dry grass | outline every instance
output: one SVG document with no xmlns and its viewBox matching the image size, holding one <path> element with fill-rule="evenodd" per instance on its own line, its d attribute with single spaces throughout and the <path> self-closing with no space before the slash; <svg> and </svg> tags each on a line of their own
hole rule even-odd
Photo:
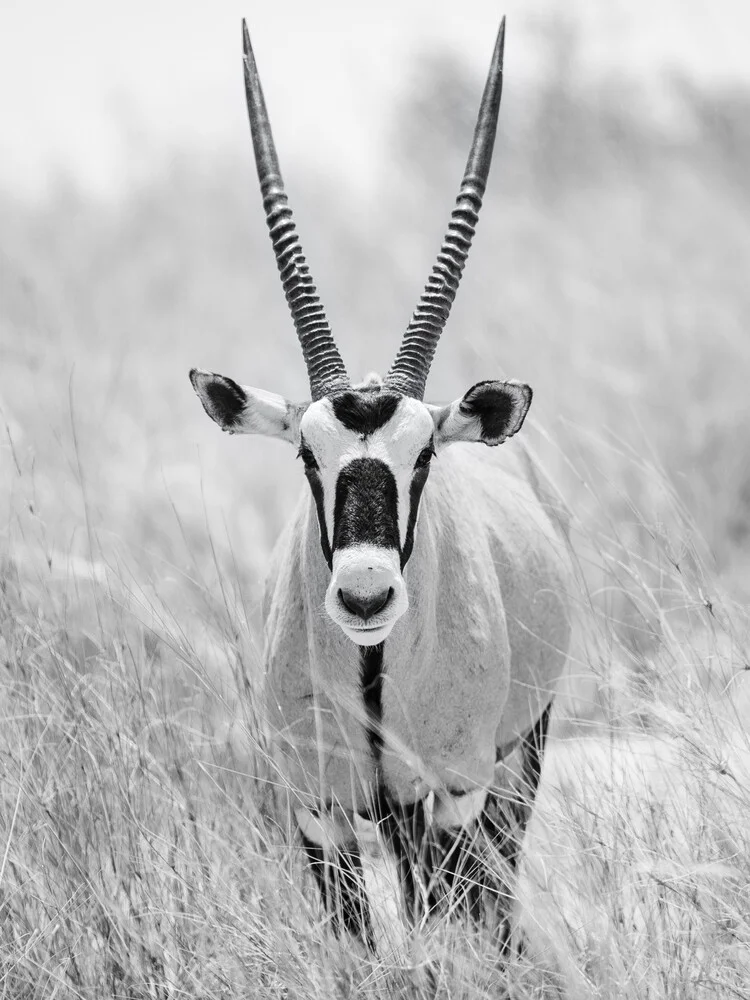
<svg viewBox="0 0 750 1000">
<path fill-rule="evenodd" d="M 637 604 L 641 637 L 633 646 L 634 617 L 623 641 L 598 596 L 581 587 L 583 629 L 548 753 L 540 796 L 528 839 L 520 918 L 529 938 L 528 952 L 502 968 L 490 936 L 440 921 L 410 939 L 395 919 L 393 876 L 375 850 L 368 870 L 376 904 L 381 955 L 375 962 L 332 937 L 273 804 L 275 776 L 266 759 L 257 693 L 258 662 L 232 575 L 225 576 L 223 594 L 185 580 L 184 601 L 176 605 L 126 585 L 123 569 L 78 561 L 61 581 L 51 569 L 33 587 L 9 561 L 4 564 L 0 621 L 2 664 L 0 926 L 0 995 L 11 997 L 419 996 L 436 980 L 441 997 L 493 997 L 507 989 L 513 997 L 744 997 L 750 971 L 750 755 L 746 719 L 750 699 L 747 621 L 695 567 L 662 567 L 658 592 L 644 582 L 644 565 L 653 571 L 659 548 L 637 556 L 611 543 L 597 552 L 619 588 L 618 601 Z"/>
<path fill-rule="evenodd" d="M 668 140 L 625 116 L 617 91 L 590 98 L 559 77 L 526 108 L 527 131 L 507 135 L 504 180 L 488 200 L 483 230 L 434 371 L 435 396 L 454 395 L 501 367 L 535 385 L 538 411 L 552 433 L 537 442 L 575 513 L 581 634 L 548 753 L 519 896 L 529 950 L 504 968 L 488 935 L 439 922 L 409 940 L 394 915 L 392 875 L 374 851 L 367 872 L 377 903 L 381 956 L 373 962 L 331 936 L 274 804 L 259 709 L 258 594 L 270 545 L 299 488 L 299 470 L 279 445 L 222 439 L 205 419 L 187 383 L 186 369 L 197 363 L 297 397 L 305 393 L 302 373 L 245 164 L 177 161 L 117 206 L 98 206 L 64 184 L 43 207 L 1 200 L 0 334 L 2 338 L 0 496 L 6 516 L 0 554 L 0 998 L 417 996 L 428 991 L 428 959 L 440 997 L 731 998 L 750 996 L 750 750 L 748 738 L 750 644 L 743 600 L 750 530 L 750 467 L 740 448 L 749 413 L 747 390 L 750 236 L 739 167 L 750 158 L 740 127 L 750 102 L 744 94 L 713 101 L 686 92 L 693 137 Z M 437 130 L 419 113 L 425 102 L 403 110 L 411 175 L 438 172 L 434 189 L 381 183 L 370 233 L 357 234 L 342 195 L 286 169 L 311 258 L 333 305 L 349 318 L 340 340 L 356 371 L 388 364 L 383 329 L 400 330 L 444 222 L 468 120 L 457 100 L 446 101 Z M 387 255 L 372 255 L 380 237 L 399 228 L 404 234 Z M 323 239 L 344 248 L 332 260 Z M 438 92 L 426 66 L 428 95 Z"/>
</svg>

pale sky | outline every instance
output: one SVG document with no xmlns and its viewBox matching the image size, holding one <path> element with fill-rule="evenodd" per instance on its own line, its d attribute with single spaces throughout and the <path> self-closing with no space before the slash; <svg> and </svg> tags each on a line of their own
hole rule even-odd
<svg viewBox="0 0 750 1000">
<path fill-rule="evenodd" d="M 97 192 L 111 192 L 176 143 L 207 149 L 248 143 L 241 73 L 240 18 L 247 15 L 279 148 L 310 157 L 333 172 L 344 169 L 365 175 L 374 156 L 383 155 L 388 117 L 398 93 L 409 78 L 411 57 L 419 50 L 454 52 L 483 77 L 501 13 L 507 13 L 506 88 L 519 87 L 540 69 L 539 25 L 555 11 L 580 23 L 584 66 L 594 80 L 603 71 L 626 73 L 657 92 L 661 81 L 676 68 L 710 85 L 737 78 L 750 82 L 747 40 L 750 36 L 750 4 L 741 0 L 445 0 L 382 0 L 362 6 L 335 0 L 254 3 L 250 0 L 130 0 L 127 4 L 85 0 L 1 0 L 0 23 L 0 186 L 31 194 L 41 191 L 60 163 Z"/>
</svg>

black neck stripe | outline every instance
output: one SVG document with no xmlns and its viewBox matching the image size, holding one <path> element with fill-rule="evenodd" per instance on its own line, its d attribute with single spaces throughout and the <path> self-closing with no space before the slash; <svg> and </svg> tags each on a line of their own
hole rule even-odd
<svg viewBox="0 0 750 1000">
<path fill-rule="evenodd" d="M 377 646 L 360 648 L 360 681 L 367 720 L 367 738 L 378 770 L 382 751 L 382 693 L 383 671 L 383 643 Z"/>
</svg>

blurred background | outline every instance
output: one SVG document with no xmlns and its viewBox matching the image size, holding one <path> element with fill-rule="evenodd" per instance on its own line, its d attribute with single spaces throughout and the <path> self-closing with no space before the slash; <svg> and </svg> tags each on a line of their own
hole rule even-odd
<svg viewBox="0 0 750 1000">
<path fill-rule="evenodd" d="M 733 0 L 627 0 L 595 5 L 579 0 L 475 0 L 461 5 L 402 0 L 355 8 L 346 4 L 133 1 L 124 8 L 72 0 L 63 5 L 9 0 L 0 16 L 0 499 L 7 514 L 0 538 L 4 559 L 27 585 L 131 568 L 139 587 L 151 586 L 166 600 L 198 568 L 230 566 L 254 608 L 271 545 L 304 484 L 292 450 L 281 443 L 224 437 L 204 415 L 186 376 L 193 364 L 296 399 L 307 396 L 305 372 L 270 250 L 254 171 L 242 87 L 240 18 L 248 16 L 288 190 L 304 246 L 342 351 L 354 377 L 388 367 L 439 246 L 456 194 L 500 15 L 508 13 L 505 90 L 493 172 L 472 256 L 433 368 L 428 394 L 435 402 L 457 397 L 477 380 L 506 374 L 533 385 L 536 444 L 581 523 L 624 539 L 653 530 L 675 563 L 685 556 L 682 528 L 670 535 L 673 510 L 688 512 L 726 584 L 741 596 L 750 552 L 750 332 L 750 65 L 746 55 L 750 8 Z"/>
<path fill-rule="evenodd" d="M 1 0 L 0 21 L 0 977 L 3 997 L 156 997 L 299 996 L 415 996 L 389 951 L 381 964 L 362 963 L 347 941 L 333 946 L 271 799 L 279 777 L 268 761 L 260 698 L 258 604 L 272 544 L 305 485 L 293 448 L 279 442 L 220 434 L 192 392 L 187 371 L 197 365 L 297 400 L 308 395 L 306 373 L 273 260 L 257 185 L 243 94 L 240 21 L 247 15 L 298 231 L 351 375 L 388 369 L 441 242 L 461 178 L 500 16 L 508 14 L 505 85 L 495 160 L 474 247 L 428 383 L 428 400 L 450 401 L 481 379 L 512 376 L 535 388 L 524 431 L 573 511 L 585 628 L 573 653 L 527 851 L 527 929 L 547 948 L 517 961 L 512 996 L 562 996 L 558 982 L 542 990 L 548 953 L 558 956 L 574 998 L 745 997 L 750 976 L 750 740 L 750 434 L 750 5 L 730 0 L 507 0 L 251 3 L 247 0 L 132 0 L 127 4 Z M 457 937 L 442 967 L 451 996 L 498 997 L 496 949 Z"/>
</svg>

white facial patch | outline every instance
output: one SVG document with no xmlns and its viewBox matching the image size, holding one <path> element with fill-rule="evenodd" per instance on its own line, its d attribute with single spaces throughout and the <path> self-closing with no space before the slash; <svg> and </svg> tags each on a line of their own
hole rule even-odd
<svg viewBox="0 0 750 1000">
<path fill-rule="evenodd" d="M 368 456 L 382 460 L 390 469 L 396 481 L 398 494 L 398 519 L 400 543 L 403 548 L 406 540 L 411 504 L 410 491 L 416 462 L 423 450 L 431 444 L 434 426 L 430 412 L 424 404 L 417 400 L 405 396 L 400 402 L 397 412 L 385 427 L 374 432 L 368 439 Z"/>
<path fill-rule="evenodd" d="M 318 473 L 323 493 L 323 508 L 328 539 L 331 544 L 334 536 L 334 515 L 337 479 L 342 464 L 357 456 L 357 437 L 340 424 L 335 418 L 329 401 L 325 398 L 310 404 L 300 423 L 300 435 L 313 454 L 318 466 Z"/>
</svg>

